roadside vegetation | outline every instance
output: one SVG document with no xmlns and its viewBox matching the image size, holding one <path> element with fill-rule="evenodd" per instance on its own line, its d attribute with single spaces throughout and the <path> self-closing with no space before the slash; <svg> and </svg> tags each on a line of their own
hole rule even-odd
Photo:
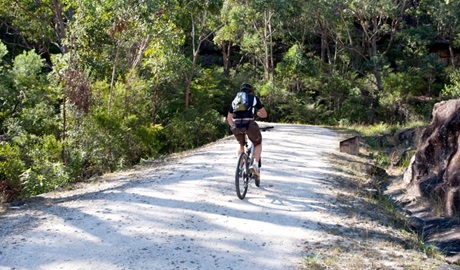
<svg viewBox="0 0 460 270">
<path fill-rule="evenodd" d="M 35 195 L 165 155 L 197 147 L 225 136 L 228 127 L 223 120 L 227 106 L 243 82 L 253 83 L 269 114 L 268 121 L 336 126 L 400 125 L 429 119 L 434 104 L 440 100 L 459 97 L 460 91 L 459 67 L 459 1 L 395 1 L 387 0 L 277 1 L 208 0 L 114 1 L 59 1 L 0 0 L 0 113 L 0 199 L 7 202 Z"/>
<path fill-rule="evenodd" d="M 437 247 L 425 241 L 411 225 L 401 206 L 384 193 L 385 186 L 391 181 L 398 181 L 407 167 L 399 161 L 403 158 L 392 155 L 398 146 L 393 146 L 374 144 L 383 135 L 393 135 L 397 132 L 415 127 L 423 127 L 426 123 L 416 122 L 405 126 L 381 124 L 363 126 L 355 125 L 351 128 L 341 129 L 336 129 L 347 137 L 358 135 L 363 139 L 361 143 L 360 155 L 356 156 L 340 153 L 335 153 L 327 157 L 329 162 L 333 165 L 336 173 L 331 180 L 338 184 L 341 190 L 336 197 L 335 205 L 339 206 L 341 218 L 338 224 L 324 224 L 320 227 L 331 235 L 337 236 L 337 241 L 331 243 L 326 241 L 306 244 L 307 255 L 303 262 L 302 269 L 314 269 L 318 270 L 329 269 L 440 269 L 447 266 L 444 253 Z M 386 171 L 369 170 L 370 165 L 383 169 Z"/>
</svg>

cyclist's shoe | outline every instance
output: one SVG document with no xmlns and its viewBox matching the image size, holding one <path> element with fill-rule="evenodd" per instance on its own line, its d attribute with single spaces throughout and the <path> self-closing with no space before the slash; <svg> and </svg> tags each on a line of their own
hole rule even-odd
<svg viewBox="0 0 460 270">
<path fill-rule="evenodd" d="M 258 166 L 256 165 L 258 164 L 254 164 L 252 165 L 251 165 L 250 169 L 253 174 L 255 178 L 256 179 L 260 179 L 260 171 Z"/>
</svg>

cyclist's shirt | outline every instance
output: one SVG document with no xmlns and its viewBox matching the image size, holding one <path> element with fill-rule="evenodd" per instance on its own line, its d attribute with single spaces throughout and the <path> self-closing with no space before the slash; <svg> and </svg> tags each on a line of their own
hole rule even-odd
<svg viewBox="0 0 460 270">
<path fill-rule="evenodd" d="M 255 118 L 254 117 L 257 111 L 264 107 L 260 100 L 257 96 L 250 94 L 248 94 L 249 100 L 251 104 L 249 110 L 246 111 L 234 112 L 232 106 L 230 106 L 229 111 L 229 112 L 233 114 L 233 119 L 251 118 Z"/>
</svg>

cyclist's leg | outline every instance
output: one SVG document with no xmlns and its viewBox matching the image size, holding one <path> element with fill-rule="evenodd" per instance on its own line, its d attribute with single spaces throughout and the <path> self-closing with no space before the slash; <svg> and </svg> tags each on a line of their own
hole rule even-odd
<svg viewBox="0 0 460 270">
<path fill-rule="evenodd" d="M 253 142 L 254 146 L 254 160 L 257 162 L 261 161 L 260 160 L 261 155 L 262 151 L 262 136 L 258 125 L 255 121 L 251 121 L 248 128 L 247 132 L 249 139 Z"/>
<path fill-rule="evenodd" d="M 239 145 L 237 156 L 238 156 L 243 152 L 244 152 L 245 137 L 245 133 L 246 129 L 242 128 L 234 128 L 232 131 L 233 134 L 237 141 L 238 141 Z"/>
</svg>

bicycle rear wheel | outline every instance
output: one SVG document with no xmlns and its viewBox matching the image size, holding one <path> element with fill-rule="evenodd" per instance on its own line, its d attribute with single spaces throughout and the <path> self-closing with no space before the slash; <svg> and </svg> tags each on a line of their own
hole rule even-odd
<svg viewBox="0 0 460 270">
<path fill-rule="evenodd" d="M 258 187 L 260 187 L 260 174 L 259 177 L 255 177 L 255 185 Z M 259 171 L 261 166 L 262 166 L 261 159 L 260 157 L 259 162 Z"/>
<path fill-rule="evenodd" d="M 241 153 L 238 159 L 238 161 L 235 176 L 235 180 L 236 192 L 239 199 L 244 199 L 247 192 L 249 181 L 249 174 L 248 157 L 245 153 Z"/>
</svg>

